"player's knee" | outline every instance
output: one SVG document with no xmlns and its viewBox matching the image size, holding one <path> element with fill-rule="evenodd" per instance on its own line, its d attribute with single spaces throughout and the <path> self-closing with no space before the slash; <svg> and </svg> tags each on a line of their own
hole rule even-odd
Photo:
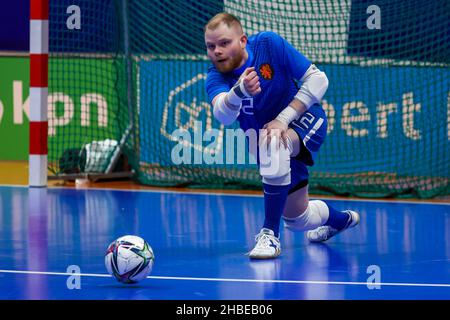
<svg viewBox="0 0 450 320">
<path fill-rule="evenodd" d="M 310 201 L 309 202 L 309 206 L 308 206 L 315 215 L 317 215 L 317 219 L 319 220 L 321 224 L 325 224 L 329 217 L 329 211 L 328 207 L 324 201 L 320 200 L 312 200 Z"/>
<path fill-rule="evenodd" d="M 289 149 L 283 147 L 285 146 L 275 147 L 276 140 L 273 140 L 268 148 L 262 147 L 259 152 L 260 160 L 260 164 L 259 169 L 264 183 L 272 185 L 287 185 L 291 183 L 291 178 L 290 157 L 290 153 Z"/>
</svg>

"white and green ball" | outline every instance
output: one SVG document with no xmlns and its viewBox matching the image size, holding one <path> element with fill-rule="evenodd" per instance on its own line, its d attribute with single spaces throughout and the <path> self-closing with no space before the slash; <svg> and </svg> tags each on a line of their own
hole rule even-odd
<svg viewBox="0 0 450 320">
<path fill-rule="evenodd" d="M 119 282 L 128 284 L 135 283 L 144 279 L 151 273 L 155 257 L 152 249 L 148 243 L 140 237 L 132 235 L 127 235 L 117 239 L 110 244 L 105 255 L 105 265 L 108 273 L 115 277 Z"/>
</svg>

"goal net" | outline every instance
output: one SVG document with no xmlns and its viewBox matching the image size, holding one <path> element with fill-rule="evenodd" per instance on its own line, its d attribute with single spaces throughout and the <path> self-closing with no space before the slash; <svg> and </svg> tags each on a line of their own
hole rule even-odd
<svg viewBox="0 0 450 320">
<path fill-rule="evenodd" d="M 125 154 L 140 183 L 158 186 L 182 186 L 198 188 L 223 188 L 256 189 L 261 188 L 261 180 L 256 166 L 249 155 L 236 152 L 243 136 L 228 134 L 226 129 L 238 129 L 238 124 L 224 128 L 213 116 L 204 87 L 208 63 L 203 38 L 203 25 L 216 13 L 226 11 L 239 17 L 248 36 L 266 30 L 276 31 L 327 74 L 330 84 L 322 103 L 328 118 L 328 135 L 314 166 L 310 168 L 310 192 L 360 196 L 429 197 L 450 194 L 450 1 L 356 1 L 303 0 L 239 1 L 192 0 L 152 1 L 136 0 L 74 1 L 50 1 L 49 116 L 49 166 L 55 176 L 89 170 L 88 161 L 95 151 L 108 158 L 103 163 L 111 163 L 115 147 Z M 73 3 L 79 7 L 79 25 L 77 30 L 76 12 L 68 9 Z"/>
</svg>

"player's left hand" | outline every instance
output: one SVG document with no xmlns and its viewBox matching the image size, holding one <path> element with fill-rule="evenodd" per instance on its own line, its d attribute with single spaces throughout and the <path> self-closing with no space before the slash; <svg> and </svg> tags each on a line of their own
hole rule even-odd
<svg viewBox="0 0 450 320">
<path fill-rule="evenodd" d="M 269 146 L 272 139 L 277 139 L 275 140 L 279 142 L 278 146 L 281 146 L 281 142 L 283 144 L 286 149 L 287 147 L 287 135 L 288 125 L 276 119 L 275 119 L 270 122 L 264 125 L 263 129 L 262 140 L 263 142 L 266 137 L 267 139 L 267 145 Z"/>
</svg>

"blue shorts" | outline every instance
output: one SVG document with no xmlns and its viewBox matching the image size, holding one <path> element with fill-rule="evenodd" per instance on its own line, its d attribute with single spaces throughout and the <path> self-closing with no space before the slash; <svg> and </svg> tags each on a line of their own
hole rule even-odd
<svg viewBox="0 0 450 320">
<path fill-rule="evenodd" d="M 297 120 L 294 121 L 288 126 L 297 133 L 302 144 L 301 145 L 299 154 L 295 157 L 291 157 L 291 184 L 289 193 L 295 192 L 308 184 L 309 173 L 307 166 L 313 166 L 317 154 L 327 134 L 327 117 L 321 105 L 315 104 Z"/>
</svg>

